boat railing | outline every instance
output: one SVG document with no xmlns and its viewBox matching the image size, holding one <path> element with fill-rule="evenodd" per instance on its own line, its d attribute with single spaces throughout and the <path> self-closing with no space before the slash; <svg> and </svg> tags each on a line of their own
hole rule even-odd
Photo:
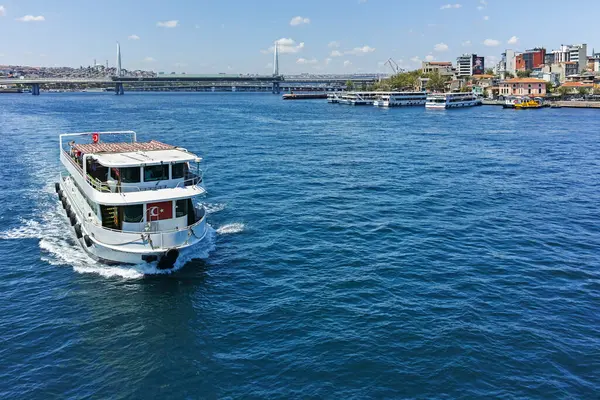
<svg viewBox="0 0 600 400">
<path fill-rule="evenodd" d="M 168 182 L 168 180 L 164 181 L 157 181 L 155 186 L 149 186 L 143 187 L 126 183 L 120 183 L 110 184 L 88 174 L 84 176 L 82 167 L 65 151 L 63 151 L 64 155 L 89 185 L 96 190 L 105 193 L 117 193 L 138 192 L 162 189 L 169 188 L 169 185 L 165 186 L 159 186 L 158 183 L 163 182 Z M 183 188 L 200 184 L 203 180 L 203 173 L 200 169 L 198 174 L 189 172 L 185 174 L 185 179 L 174 186 L 174 188 Z"/>
<path fill-rule="evenodd" d="M 102 243 L 115 246 L 131 244 L 141 241 L 143 243 L 148 242 L 153 249 L 161 249 L 171 247 L 171 244 L 165 246 L 168 236 L 187 232 L 187 240 L 196 235 L 193 229 L 206 221 L 206 213 L 204 208 L 194 208 L 195 213 L 197 209 L 200 215 L 196 215 L 198 219 L 192 224 L 185 227 L 160 231 L 151 230 L 151 223 L 145 224 L 145 229 L 141 231 L 127 231 L 110 228 L 103 226 L 95 220 L 87 220 L 82 223 L 87 226 L 86 231 L 93 233 L 97 233 L 91 235 L 97 239 L 97 234 L 100 233 L 104 232 L 115 238 L 121 238 L 120 243 L 109 243 L 102 238 Z"/>
</svg>

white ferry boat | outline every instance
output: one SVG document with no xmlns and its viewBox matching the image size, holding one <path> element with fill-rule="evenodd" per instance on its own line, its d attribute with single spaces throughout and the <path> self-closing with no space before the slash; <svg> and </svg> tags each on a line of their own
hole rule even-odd
<svg viewBox="0 0 600 400">
<path fill-rule="evenodd" d="M 341 104 L 356 105 L 372 105 L 376 98 L 381 92 L 375 92 L 357 91 L 355 92 L 347 92 L 343 94 L 341 98 L 338 102 Z"/>
<path fill-rule="evenodd" d="M 376 99 L 373 103 L 374 106 L 383 107 L 413 106 L 421 106 L 426 104 L 427 94 L 423 92 L 383 92 L 378 95 Z"/>
<path fill-rule="evenodd" d="M 464 92 L 462 93 L 445 93 L 431 94 L 427 97 L 425 107 L 433 109 L 440 109 L 455 108 L 468 107 L 481 105 L 482 101 L 474 94 L 469 92 Z"/>
<path fill-rule="evenodd" d="M 199 167 L 201 159 L 185 149 L 156 141 L 138 142 L 134 131 L 60 134 L 60 159 L 67 172 L 62 172 L 55 188 L 82 248 L 99 261 L 110 264 L 138 264 L 144 262 L 156 262 L 159 269 L 172 268 L 182 249 L 200 242 L 207 233 L 205 210 L 194 201 L 196 197 L 205 193 L 202 183 L 202 173 Z"/>
<path fill-rule="evenodd" d="M 332 92 L 334 93 L 328 93 L 327 95 L 327 99 L 328 103 L 339 103 L 341 96 L 341 94 L 337 92 Z"/>
</svg>

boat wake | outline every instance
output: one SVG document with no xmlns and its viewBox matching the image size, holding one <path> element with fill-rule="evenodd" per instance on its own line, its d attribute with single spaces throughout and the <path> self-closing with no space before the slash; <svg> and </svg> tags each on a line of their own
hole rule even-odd
<svg viewBox="0 0 600 400">
<path fill-rule="evenodd" d="M 242 232 L 245 228 L 245 224 L 241 223 L 233 223 L 229 224 L 226 224 L 220 227 L 216 230 L 216 233 L 221 235 L 226 234 L 232 234 Z"/>
</svg>

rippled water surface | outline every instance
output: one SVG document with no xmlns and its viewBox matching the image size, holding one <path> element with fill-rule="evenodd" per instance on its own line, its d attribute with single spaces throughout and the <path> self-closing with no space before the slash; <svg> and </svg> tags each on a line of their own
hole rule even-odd
<svg viewBox="0 0 600 400">
<path fill-rule="evenodd" d="M 325 104 L 321 101 L 282 102 L 279 96 L 255 94 L 44 94 L 38 97 L 27 95 L 0 96 L 0 145 L 4 177 L 0 185 L 0 398 L 403 398 L 598 398 L 600 381 L 600 111 L 559 109 L 518 111 L 489 107 L 433 112 L 419 108 L 386 110 Z M 87 258 L 77 246 L 52 187 L 58 173 L 58 133 L 65 132 L 135 129 L 142 140 L 155 139 L 185 147 L 204 157 L 207 211 L 213 231 L 204 243 L 187 254 L 176 273 L 145 276 L 146 270 L 103 266 Z"/>
</svg>

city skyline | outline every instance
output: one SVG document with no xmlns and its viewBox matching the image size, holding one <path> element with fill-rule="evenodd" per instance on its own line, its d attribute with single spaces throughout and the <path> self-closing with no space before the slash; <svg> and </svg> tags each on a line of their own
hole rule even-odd
<svg viewBox="0 0 600 400">
<path fill-rule="evenodd" d="M 307 1 L 301 4 L 214 2 L 181 1 L 173 4 L 163 1 L 131 1 L 124 4 L 109 0 L 94 8 L 67 0 L 47 1 L 36 0 L 20 1 L 0 0 L 0 36 L 10 38 L 0 50 L 0 64 L 39 66 L 89 66 L 94 60 L 116 66 L 115 43 L 120 41 L 123 55 L 123 68 L 195 73 L 251 73 L 268 74 L 273 71 L 273 49 L 275 39 L 279 44 L 279 69 L 282 74 L 320 73 L 390 72 L 384 64 L 389 57 L 395 59 L 403 69 L 416 69 L 422 61 L 454 61 L 462 53 L 475 53 L 486 58 L 486 68 L 493 67 L 506 47 L 519 51 L 540 46 L 551 50 L 567 43 L 588 43 L 589 53 L 594 47 L 594 38 L 588 32 L 600 5 L 591 3 L 584 16 L 569 8 L 561 12 L 561 20 L 578 20 L 566 30 L 553 27 L 554 8 L 514 2 L 501 2 L 492 0 L 450 1 L 428 1 L 417 4 L 380 0 L 338 0 L 326 2 Z M 537 26 L 548 27 L 534 30 L 522 28 L 531 24 L 532 16 L 541 21 Z"/>
</svg>

